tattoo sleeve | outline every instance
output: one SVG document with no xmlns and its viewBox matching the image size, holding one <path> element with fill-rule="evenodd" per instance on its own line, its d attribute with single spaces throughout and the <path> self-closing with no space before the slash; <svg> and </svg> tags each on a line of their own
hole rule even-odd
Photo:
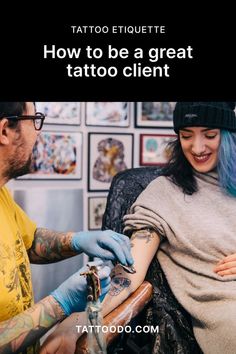
<svg viewBox="0 0 236 354">
<path fill-rule="evenodd" d="M 0 322 L 0 353 L 13 353 L 21 351 L 25 349 L 34 343 L 55 324 L 59 321 L 63 319 L 65 315 L 62 310 L 58 303 L 50 295 L 37 304 L 20 314 L 6 321 Z"/>
<path fill-rule="evenodd" d="M 28 252 L 29 258 L 32 263 L 41 264 L 57 262 L 62 260 L 76 255 L 76 253 L 71 250 L 71 241 L 73 233 L 72 232 L 64 233 L 57 232 L 42 228 L 38 228 L 35 233 L 34 240 L 32 246 Z"/>
</svg>

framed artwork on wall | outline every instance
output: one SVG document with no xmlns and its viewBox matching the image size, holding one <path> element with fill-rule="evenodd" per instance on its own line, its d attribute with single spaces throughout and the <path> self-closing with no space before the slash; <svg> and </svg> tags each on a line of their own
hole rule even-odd
<svg viewBox="0 0 236 354">
<path fill-rule="evenodd" d="M 46 116 L 45 120 L 45 124 L 51 124 L 80 125 L 81 107 L 80 102 L 36 102 L 36 111 L 42 112 Z"/>
<path fill-rule="evenodd" d="M 133 134 L 111 133 L 89 133 L 88 146 L 88 191 L 108 191 L 113 177 L 120 171 L 133 167 Z"/>
<path fill-rule="evenodd" d="M 170 151 L 168 147 L 168 143 L 173 140 L 178 136 L 172 132 L 169 134 L 140 134 L 140 166 L 151 166 L 155 165 L 157 166 L 161 166 L 166 164 L 168 160 L 170 155 Z"/>
<path fill-rule="evenodd" d="M 51 132 L 43 131 L 38 137 L 33 150 L 32 158 L 31 173 L 18 178 L 19 179 L 82 179 L 82 133 L 78 132 Z"/>
<path fill-rule="evenodd" d="M 89 197 L 88 200 L 88 229 L 91 230 L 97 230 L 101 229 L 103 215 L 105 211 L 107 199 L 107 197 L 103 196 L 98 196 L 94 197 Z"/>
<path fill-rule="evenodd" d="M 86 102 L 86 125 L 91 126 L 100 126 L 127 127 L 130 125 L 129 118 L 129 102 Z"/>
<path fill-rule="evenodd" d="M 166 128 L 173 127 L 173 112 L 176 102 L 136 102 L 135 127 L 147 127 Z"/>
</svg>

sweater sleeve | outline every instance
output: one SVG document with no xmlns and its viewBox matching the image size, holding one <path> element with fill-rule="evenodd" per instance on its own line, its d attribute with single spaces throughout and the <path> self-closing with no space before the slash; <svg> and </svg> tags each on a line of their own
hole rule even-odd
<svg viewBox="0 0 236 354">
<path fill-rule="evenodd" d="M 129 232 L 133 230 L 146 229 L 153 229 L 160 235 L 162 239 L 165 238 L 170 230 L 170 228 L 163 215 L 162 209 L 165 210 L 164 203 L 167 204 L 167 199 L 165 193 L 165 188 L 163 188 L 161 178 L 159 177 L 151 182 L 148 186 L 139 196 L 135 202 L 131 207 L 130 212 L 124 216 L 124 232 Z"/>
</svg>

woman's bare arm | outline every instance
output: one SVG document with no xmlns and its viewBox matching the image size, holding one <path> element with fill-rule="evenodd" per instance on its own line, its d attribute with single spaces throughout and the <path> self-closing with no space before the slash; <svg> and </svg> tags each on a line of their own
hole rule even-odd
<svg viewBox="0 0 236 354">
<path fill-rule="evenodd" d="M 119 305 L 132 293 L 139 287 L 144 280 L 149 266 L 152 260 L 158 249 L 160 242 L 160 238 L 158 234 L 153 230 L 139 230 L 133 232 L 131 239 L 132 255 L 134 259 L 134 266 L 136 270 L 136 274 L 130 274 L 124 271 L 124 269 L 119 265 L 115 267 L 112 273 L 112 278 L 111 287 L 103 302 L 103 314 L 106 315 Z"/>
</svg>

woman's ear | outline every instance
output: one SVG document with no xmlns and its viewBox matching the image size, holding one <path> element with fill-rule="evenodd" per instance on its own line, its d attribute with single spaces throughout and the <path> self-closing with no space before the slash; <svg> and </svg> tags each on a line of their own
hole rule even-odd
<svg viewBox="0 0 236 354">
<path fill-rule="evenodd" d="M 9 127 L 9 123 L 7 119 L 5 118 L 4 118 L 0 120 L 0 145 L 9 145 L 10 141 L 10 137 L 11 129 Z"/>
</svg>

